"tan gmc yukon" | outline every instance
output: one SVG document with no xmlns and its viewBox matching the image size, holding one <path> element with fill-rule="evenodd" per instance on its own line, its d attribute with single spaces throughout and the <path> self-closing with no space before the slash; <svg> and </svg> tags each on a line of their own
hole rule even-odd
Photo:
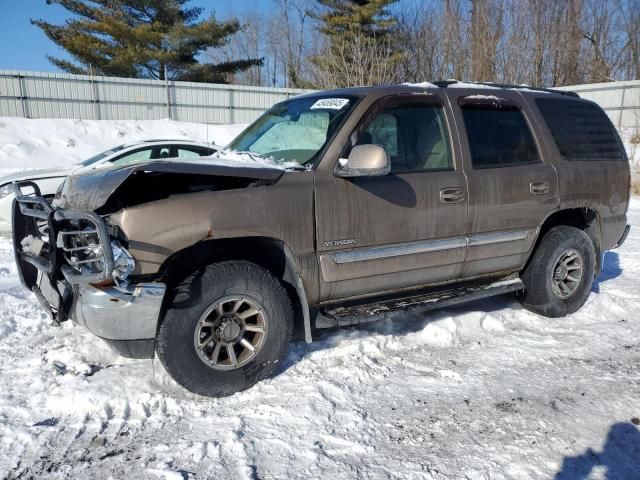
<svg viewBox="0 0 640 480">
<path fill-rule="evenodd" d="M 471 84 L 449 81 L 430 84 L 344 89 L 301 96 L 277 104 L 246 129 L 223 153 L 204 161 L 162 160 L 117 167 L 68 178 L 52 202 L 42 197 L 34 183 L 17 183 L 13 220 L 16 259 L 24 286 L 32 290 L 56 323 L 71 319 L 102 338 L 125 357 L 150 358 L 157 354 L 170 375 L 185 388 L 201 395 L 224 396 L 242 390 L 271 375 L 284 359 L 294 331 L 299 331 L 309 343 L 315 330 L 375 320 L 406 311 L 422 311 L 497 294 L 514 293 L 529 310 L 551 318 L 573 313 L 585 303 L 605 251 L 619 246 L 626 238 L 630 169 L 621 141 L 603 110 L 572 93 L 521 87 Z"/>
</svg>

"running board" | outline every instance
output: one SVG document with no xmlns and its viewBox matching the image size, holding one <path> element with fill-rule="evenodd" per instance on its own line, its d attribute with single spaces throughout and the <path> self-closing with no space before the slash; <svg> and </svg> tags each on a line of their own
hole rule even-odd
<svg viewBox="0 0 640 480">
<path fill-rule="evenodd" d="M 316 328 L 333 328 L 357 324 L 367 323 L 389 318 L 398 314 L 413 313 L 418 313 L 432 310 L 508 293 L 525 289 L 520 278 L 512 278 L 488 284 L 480 284 L 452 287 L 415 296 L 391 299 L 380 301 L 374 303 L 326 308 L 319 313 L 315 322 Z"/>
</svg>

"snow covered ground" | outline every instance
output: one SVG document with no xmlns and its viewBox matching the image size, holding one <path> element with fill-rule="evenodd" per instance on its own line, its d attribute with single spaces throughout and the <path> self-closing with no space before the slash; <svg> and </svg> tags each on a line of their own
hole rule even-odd
<svg viewBox="0 0 640 480">
<path fill-rule="evenodd" d="M 158 361 L 125 360 L 111 353 L 101 341 L 68 322 L 59 328 L 51 327 L 31 294 L 22 290 L 17 279 L 9 240 L 0 240 L 0 478 L 240 478 L 322 478 L 525 479 L 552 478 L 566 479 L 599 478 L 640 479 L 640 426 L 640 371 L 640 200 L 635 200 L 629 213 L 633 228 L 626 244 L 618 251 L 607 253 L 604 272 L 598 279 L 584 309 L 564 319 L 549 320 L 525 311 L 510 297 L 501 297 L 423 316 L 324 333 L 312 344 L 295 343 L 279 375 L 245 392 L 220 400 L 198 398 L 180 389 L 167 377 Z"/>
<path fill-rule="evenodd" d="M 186 139 L 225 146 L 247 125 L 209 125 L 196 123 L 178 122 L 166 119 L 149 121 L 110 121 L 43 119 L 31 119 L 0 117 L 0 175 L 17 169 L 57 167 L 71 164 L 83 160 L 117 145 L 145 139 Z"/>
<path fill-rule="evenodd" d="M 606 255 L 604 272 L 597 280 L 585 308 L 568 318 L 549 320 L 525 311 L 509 295 L 420 316 L 407 317 L 362 327 L 322 333 L 313 344 L 294 343 L 278 375 L 245 392 L 223 399 L 204 399 L 184 392 L 167 377 L 158 361 L 125 360 L 112 353 L 104 343 L 69 322 L 52 328 L 32 295 L 19 286 L 10 241 L 0 237 L 0 478 L 267 479 L 271 478 L 506 479 L 639 479 L 640 473 L 640 199 L 633 200 L 629 215 L 633 228 L 625 246 Z M 205 135 L 203 127 L 168 123 L 122 122 L 122 128 L 97 122 L 45 121 L 47 127 L 0 118 L 0 168 L 40 166 L 52 157 L 47 148 L 74 160 L 90 154 L 89 145 L 103 148 L 130 140 L 138 128 L 152 137 Z M 230 138 L 217 139 L 211 126 L 209 140 L 225 144 Z M 220 128 L 230 137 L 234 128 Z"/>
</svg>

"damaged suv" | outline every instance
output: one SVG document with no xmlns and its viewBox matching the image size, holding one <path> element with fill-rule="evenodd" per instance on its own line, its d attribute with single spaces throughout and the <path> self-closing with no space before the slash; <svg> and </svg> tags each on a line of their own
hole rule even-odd
<svg viewBox="0 0 640 480">
<path fill-rule="evenodd" d="M 207 160 L 158 160 L 70 176 L 50 204 L 31 182 L 16 183 L 13 224 L 16 259 L 23 284 L 34 293 L 55 322 L 73 319 L 127 357 L 150 358 L 157 354 L 170 375 L 185 388 L 201 395 L 222 396 L 243 390 L 273 373 L 284 359 L 294 331 L 299 331 L 309 343 L 315 330 L 377 320 L 404 311 L 425 310 L 512 291 L 528 309 L 551 318 L 575 312 L 585 303 L 596 275 L 600 272 L 603 252 L 621 245 L 627 234 L 630 169 L 621 141 L 606 114 L 596 105 L 569 92 L 449 81 L 427 84 L 345 89 L 300 96 L 276 105 L 246 129 L 225 151 Z"/>
</svg>

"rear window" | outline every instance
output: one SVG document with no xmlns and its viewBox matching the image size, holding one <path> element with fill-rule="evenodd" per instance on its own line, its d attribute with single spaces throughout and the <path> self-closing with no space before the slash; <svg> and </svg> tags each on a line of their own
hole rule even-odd
<svg viewBox="0 0 640 480">
<path fill-rule="evenodd" d="M 536 103 L 554 138 L 560 152 L 567 161 L 616 161 L 625 160 L 626 157 L 617 133 L 610 120 L 602 110 L 589 103 L 577 100 L 549 98 L 537 98 Z"/>
</svg>

